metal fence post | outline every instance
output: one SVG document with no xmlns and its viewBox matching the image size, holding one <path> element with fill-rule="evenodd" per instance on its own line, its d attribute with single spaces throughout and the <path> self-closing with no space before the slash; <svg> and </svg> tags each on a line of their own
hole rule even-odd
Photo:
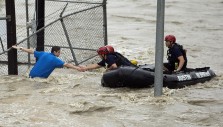
<svg viewBox="0 0 223 127">
<path fill-rule="evenodd" d="M 28 0 L 25 0 L 26 6 L 26 23 L 30 22 L 29 21 L 29 11 L 28 4 Z M 30 39 L 28 38 L 29 36 L 29 27 L 25 28 L 27 29 L 27 39 L 28 37 L 27 42 L 27 48 L 30 48 Z M 28 66 L 32 65 L 31 64 L 31 61 L 30 54 L 28 54 Z"/>
<path fill-rule="evenodd" d="M 104 33 L 104 44 L 107 45 L 108 44 L 107 33 L 107 6 L 106 8 L 107 5 L 106 4 L 107 0 L 103 0 L 103 19 Z"/>
<path fill-rule="evenodd" d="M 37 30 L 38 30 L 44 27 L 45 23 L 45 0 L 37 0 L 36 3 L 36 15 L 37 23 L 36 21 L 37 25 L 35 26 L 37 26 Z M 44 29 L 38 33 L 37 34 L 37 46 L 36 50 L 39 51 L 44 51 L 44 38 L 45 34 Z"/>
<path fill-rule="evenodd" d="M 16 26 L 15 9 L 15 4 L 14 0 L 7 0 L 5 1 L 6 5 L 6 13 L 7 17 L 8 17 L 6 21 L 7 21 L 7 49 L 11 48 L 12 46 L 16 44 Z M 18 75 L 17 57 L 17 51 L 15 50 L 10 50 L 8 53 L 8 74 L 11 75 Z"/>
<path fill-rule="evenodd" d="M 156 43 L 155 66 L 155 79 L 154 96 L 160 96 L 162 95 L 163 79 L 163 49 L 164 51 L 163 47 L 164 29 L 164 22 L 165 4 L 165 0 L 157 0 L 157 12 L 156 35 Z"/>
</svg>

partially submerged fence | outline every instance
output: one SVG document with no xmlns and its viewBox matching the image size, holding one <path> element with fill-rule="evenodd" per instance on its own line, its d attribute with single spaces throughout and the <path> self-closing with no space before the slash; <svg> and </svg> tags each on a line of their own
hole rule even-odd
<svg viewBox="0 0 223 127">
<path fill-rule="evenodd" d="M 37 37 L 43 38 L 44 44 L 42 48 L 46 51 L 50 52 L 51 46 L 58 46 L 62 47 L 62 53 L 60 58 L 66 62 L 71 62 L 77 65 L 82 63 L 86 64 L 94 62 L 99 60 L 96 54 L 96 49 L 99 47 L 107 44 L 107 38 L 106 9 L 106 0 L 71 0 L 67 1 L 63 0 L 45 0 L 45 15 L 44 19 L 37 19 L 36 16 L 39 8 L 36 4 L 38 0 L 21 0 L 15 1 L 16 17 L 16 27 L 17 45 L 24 47 L 39 48 L 37 42 Z M 0 13 L 0 61 L 1 75 L 7 75 L 9 66 L 8 65 L 8 60 L 10 59 L 7 54 L 9 49 L 7 47 L 6 21 L 7 19 L 5 13 L 5 1 L 3 0 L 0 3 L 1 8 Z M 31 55 L 17 50 L 18 56 L 18 74 L 24 74 L 35 62 L 35 58 Z M 40 20 L 44 20 L 44 27 L 38 29 L 37 27 Z M 42 36 L 38 35 L 39 32 L 43 32 Z"/>
</svg>

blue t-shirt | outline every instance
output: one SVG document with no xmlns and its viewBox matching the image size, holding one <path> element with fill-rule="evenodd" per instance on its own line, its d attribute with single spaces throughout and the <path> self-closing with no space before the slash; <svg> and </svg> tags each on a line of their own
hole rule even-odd
<svg viewBox="0 0 223 127">
<path fill-rule="evenodd" d="M 55 68 L 62 68 L 65 62 L 64 62 L 57 57 L 52 53 L 42 52 L 34 51 L 34 57 L 36 57 L 38 59 L 34 66 L 30 72 L 30 74 L 29 74 L 31 78 L 38 77 L 44 78 L 48 78 L 48 77 L 52 72 Z"/>
</svg>

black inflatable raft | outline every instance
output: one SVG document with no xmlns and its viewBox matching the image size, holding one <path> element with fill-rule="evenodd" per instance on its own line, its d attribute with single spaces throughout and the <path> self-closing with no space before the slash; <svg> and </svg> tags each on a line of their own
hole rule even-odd
<svg viewBox="0 0 223 127">
<path fill-rule="evenodd" d="M 124 66 L 120 67 L 117 69 L 107 72 L 103 74 L 101 82 L 102 86 L 114 88 L 119 87 L 142 88 L 147 87 L 153 87 L 154 81 L 154 76 L 155 72 L 154 65 L 150 65 L 148 64 L 146 65 L 141 65 L 137 67 Z M 183 72 L 169 73 L 164 73 L 163 76 L 163 83 L 164 87 L 167 87 L 172 89 L 177 88 L 182 88 L 189 85 L 193 85 L 197 83 L 202 83 L 211 79 L 215 76 L 215 73 L 208 67 L 202 67 L 204 68 L 186 69 L 188 70 Z"/>
</svg>

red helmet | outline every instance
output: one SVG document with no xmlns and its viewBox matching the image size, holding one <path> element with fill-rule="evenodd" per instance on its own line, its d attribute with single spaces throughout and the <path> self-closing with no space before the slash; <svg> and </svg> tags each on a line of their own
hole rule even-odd
<svg viewBox="0 0 223 127">
<path fill-rule="evenodd" d="M 108 48 L 107 49 L 109 53 L 114 53 L 114 48 L 111 46 L 108 45 L 104 47 Z"/>
<path fill-rule="evenodd" d="M 175 43 L 176 41 L 176 39 L 174 35 L 168 35 L 165 37 L 165 41 L 169 41 Z"/>
<path fill-rule="evenodd" d="M 107 46 L 102 46 L 104 47 L 100 47 L 97 51 L 98 54 L 101 55 L 107 55 L 109 52 L 107 48 L 105 47 Z"/>
<path fill-rule="evenodd" d="M 97 51 L 98 54 L 101 55 L 103 54 L 106 55 L 109 53 L 114 53 L 114 48 L 111 46 L 107 45 L 107 46 L 100 47 Z"/>
</svg>

